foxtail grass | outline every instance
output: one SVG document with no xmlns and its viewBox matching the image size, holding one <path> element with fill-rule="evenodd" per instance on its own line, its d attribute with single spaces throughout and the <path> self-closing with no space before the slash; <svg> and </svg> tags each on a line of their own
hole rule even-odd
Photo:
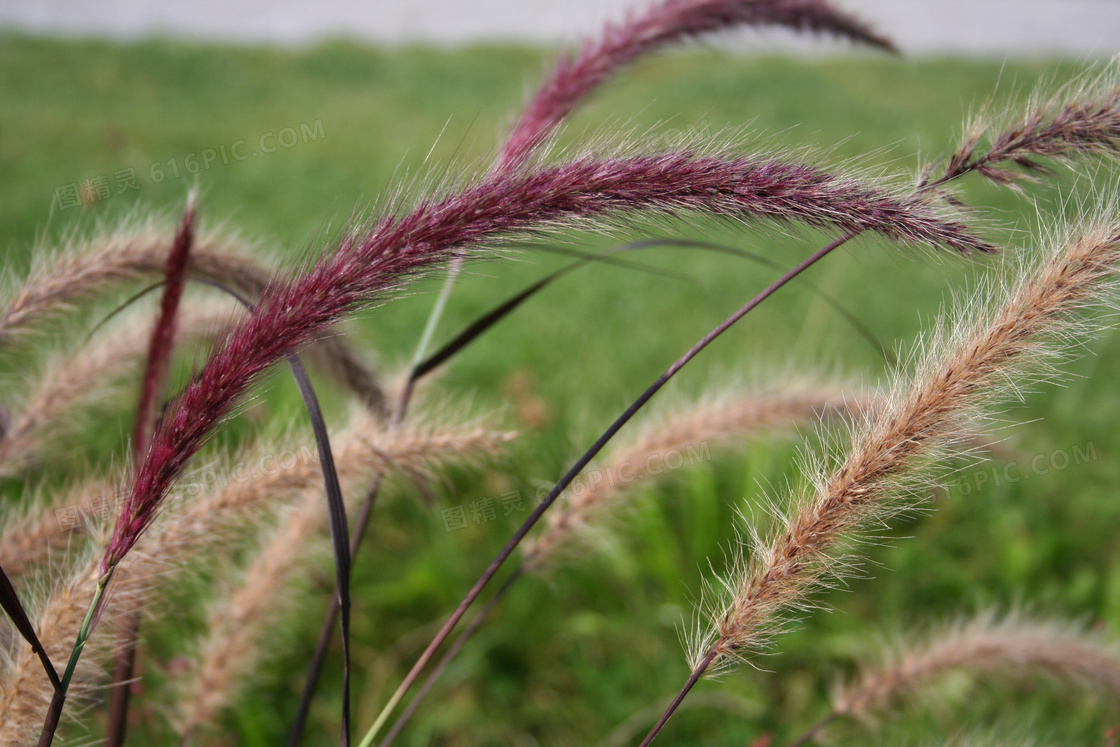
<svg viewBox="0 0 1120 747">
<path fill-rule="evenodd" d="M 872 31 L 867 24 L 840 10 L 833 3 L 822 0 L 660 0 L 642 11 L 632 12 L 623 22 L 608 23 L 597 36 L 587 40 L 574 55 L 562 57 L 539 87 L 505 141 L 498 159 L 498 168 L 507 170 L 523 164 L 577 106 L 613 75 L 639 58 L 684 40 L 742 26 L 775 26 L 830 35 L 893 52 L 895 47 L 888 39 Z"/>
<path fill-rule="evenodd" d="M 184 738 L 213 729 L 219 716 L 251 682 L 258 663 L 267 656 L 271 628 L 295 602 L 290 588 L 305 577 L 316 555 L 327 555 L 326 520 L 319 495 L 305 489 L 301 498 L 281 518 L 280 523 L 265 534 L 258 552 L 235 584 L 229 584 L 211 610 L 207 631 L 199 642 L 189 670 L 181 679 L 181 695 L 176 700 L 175 728 Z M 366 439 L 354 444 L 340 439 L 339 461 L 340 477 L 353 486 L 370 481 L 370 473 L 381 475 L 397 471 L 412 481 L 432 478 L 434 471 L 446 463 L 488 461 L 499 455 L 513 434 L 470 425 L 463 427 L 450 427 L 410 429 L 400 427 L 382 431 L 383 446 L 396 452 L 396 458 L 374 472 L 373 460 L 357 460 L 348 452 L 356 447 L 372 454 L 381 451 Z M 361 476 L 353 474 L 355 462 L 365 467 Z M 350 490 L 351 502 L 361 493 Z"/>
<path fill-rule="evenodd" d="M 1025 180 L 1035 181 L 1049 173 L 1048 162 L 1068 163 L 1074 156 L 1087 154 L 1114 157 L 1120 152 L 1120 77 L 1113 66 L 1092 75 L 1084 75 L 1064 85 L 1049 95 L 1037 90 L 1023 111 L 999 116 L 978 115 L 966 127 L 962 141 L 941 166 L 941 174 L 935 178 L 939 164 L 935 160 L 924 168 L 919 184 L 920 188 L 935 188 L 969 173 L 975 173 L 997 184 L 1014 186 Z"/>
<path fill-rule="evenodd" d="M 59 249 L 43 246 L 36 248 L 34 264 L 25 278 L 7 277 L 0 299 L 0 355 L 21 342 L 42 333 L 52 323 L 82 305 L 121 288 L 163 278 L 176 229 L 153 217 L 145 219 L 130 218 L 119 225 L 105 228 L 86 238 L 73 237 Z M 190 276 L 232 288 L 252 299 L 257 299 L 272 280 L 274 269 L 254 256 L 256 247 L 247 246 L 244 241 L 218 230 L 198 227 L 186 265 Z M 315 347 L 329 371 L 375 411 L 381 412 L 385 401 L 377 376 L 343 338 L 325 332 Z"/>
<path fill-rule="evenodd" d="M 863 398 L 835 387 L 805 385 L 754 393 L 730 390 L 720 393 L 717 387 L 699 402 L 674 408 L 668 412 L 650 417 L 629 440 L 612 449 L 606 460 L 592 465 L 587 471 L 602 478 L 586 482 L 583 490 L 567 493 L 558 509 L 549 514 L 544 531 L 523 545 L 523 565 L 527 571 L 539 569 L 567 547 L 582 544 L 581 537 L 587 533 L 596 534 L 611 514 L 617 512 L 634 487 L 658 480 L 657 469 L 666 455 L 692 449 L 698 454 L 711 454 L 712 449 L 725 449 L 770 433 L 793 432 L 802 427 L 811 428 L 827 417 L 854 418 L 866 408 Z"/>
<path fill-rule="evenodd" d="M 850 567 L 843 554 L 866 532 L 922 502 L 931 464 L 962 441 L 963 434 L 999 400 L 1018 392 L 1024 377 L 1054 375 L 1053 361 L 1069 353 L 1070 340 L 1080 340 L 1093 325 L 1084 314 L 1084 308 L 1112 304 L 1120 253 L 1120 225 L 1110 207 L 1095 220 L 1086 222 L 1053 239 L 1040 264 L 1024 264 L 1014 285 L 1007 292 L 992 286 L 981 290 L 987 306 L 975 300 L 960 310 L 954 322 L 942 325 L 926 343 L 913 377 L 899 376 L 887 406 L 854 430 L 842 462 L 831 468 L 823 461 L 809 468 L 811 490 L 792 500 L 793 510 L 768 540 L 760 540 L 747 558 L 736 556 L 730 576 L 720 581 L 728 599 L 710 612 L 711 627 L 700 627 L 690 648 L 691 675 L 676 699 L 642 743 L 651 743 L 699 678 L 742 660 L 766 646 L 783 618 L 808 603 L 811 594 Z"/>
<path fill-rule="evenodd" d="M 952 672 L 965 672 L 978 679 L 991 679 L 1019 682 L 1026 680 L 1048 680 L 1063 685 L 1071 684 L 1100 695 L 1108 702 L 1120 701 L 1120 648 L 1100 634 L 1066 621 L 1038 619 L 1019 613 L 1001 615 L 988 611 L 934 630 L 921 641 L 897 645 L 876 664 L 863 664 L 860 675 L 840 686 L 833 698 L 833 709 L 789 747 L 800 747 L 817 739 L 829 724 L 845 716 L 869 721 L 922 690 L 938 678 Z"/>
<path fill-rule="evenodd" d="M 548 526 L 536 537 L 525 541 L 521 564 L 467 626 L 434 667 L 428 677 L 380 743 L 384 747 L 392 743 L 427 696 L 437 679 L 521 576 L 540 572 L 559 563 L 562 555 L 570 555 L 572 548 L 591 543 L 589 538 L 603 535 L 610 516 L 619 514 L 634 489 L 668 477 L 664 470 L 646 471 L 678 450 L 694 449 L 697 455 L 710 454 L 712 448 L 727 448 L 768 433 L 792 430 L 830 416 L 851 416 L 860 410 L 860 399 L 823 386 L 805 385 L 760 393 L 746 392 L 730 388 L 719 394 L 710 394 L 700 402 L 678 405 L 667 412 L 651 416 L 631 440 L 612 449 L 608 459 L 590 468 L 589 473 L 603 476 L 581 492 L 571 492 L 560 508 L 549 515 Z"/>
<path fill-rule="evenodd" d="M 239 482 L 231 479 L 229 486 L 189 501 L 171 501 L 150 534 L 141 541 L 107 590 L 112 596 L 110 619 L 115 621 L 132 610 L 151 608 L 153 593 L 177 574 L 195 570 L 198 557 L 214 557 L 214 551 L 276 513 L 312 488 L 320 480 L 319 465 L 297 462 L 290 470 L 281 469 Z M 496 454 L 513 435 L 477 424 L 462 426 L 436 424 L 388 432 L 367 413 L 358 410 L 351 427 L 338 438 L 340 476 L 352 485 L 361 482 L 375 470 L 398 464 L 410 480 L 426 474 L 434 465 L 482 454 Z M 82 628 L 95 583 L 104 577 L 99 572 L 102 548 L 109 537 L 105 525 L 100 525 L 92 541 L 75 549 L 54 580 L 32 617 L 39 629 L 41 640 L 54 660 L 66 661 L 75 637 Z M 0 743 L 24 744 L 42 723 L 43 714 L 53 695 L 32 652 L 20 652 L 4 671 L 0 705 L 11 717 L 0 724 Z M 100 665 L 114 649 L 111 634 L 90 637 L 82 663 L 75 671 L 73 682 L 81 694 L 106 677 Z M 322 509 L 312 512 L 313 499 L 304 499 L 303 511 L 309 527 L 322 527 Z M 256 464 L 263 454 L 261 446 L 246 451 Z"/>
<path fill-rule="evenodd" d="M 15 475 L 40 462 L 45 452 L 63 437 L 72 434 L 82 419 L 80 415 L 83 408 L 118 395 L 126 384 L 129 374 L 138 373 L 153 330 L 152 321 L 130 314 L 123 323 L 112 324 L 81 345 L 76 351 L 59 351 L 48 356 L 41 366 L 42 372 L 27 385 L 18 405 L 8 413 L 8 426 L 0 436 L 0 475 Z M 185 311 L 179 325 L 180 338 L 186 343 L 195 344 L 220 336 L 230 325 L 233 317 L 229 311 L 209 311 L 190 305 Z"/>
</svg>

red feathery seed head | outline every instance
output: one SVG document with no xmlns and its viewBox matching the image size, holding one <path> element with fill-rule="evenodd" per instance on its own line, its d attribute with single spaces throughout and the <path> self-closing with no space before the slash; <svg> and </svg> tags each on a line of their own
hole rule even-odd
<svg viewBox="0 0 1120 747">
<path fill-rule="evenodd" d="M 134 438 L 134 448 L 137 455 L 141 454 L 146 445 L 155 406 L 168 366 L 177 324 L 178 309 L 186 281 L 190 255 L 194 242 L 195 198 L 192 193 L 169 254 L 164 275 L 165 284 L 157 323 L 153 329 L 148 352 L 148 358 L 137 410 Z"/>
<path fill-rule="evenodd" d="M 523 164 L 532 152 L 564 118 L 570 114 L 579 102 L 621 68 L 638 58 L 675 42 L 739 26 L 784 26 L 795 30 L 829 34 L 892 51 L 894 47 L 889 40 L 872 32 L 868 26 L 854 17 L 838 10 L 825 0 L 663 0 L 642 13 L 630 15 L 624 22 L 607 24 L 599 38 L 586 41 L 575 56 L 562 58 L 550 76 L 543 82 L 503 147 L 498 160 L 500 169 L 511 169 Z"/>
<path fill-rule="evenodd" d="M 240 397 L 274 362 L 305 344 L 341 316 L 399 286 L 408 277 L 448 259 L 450 254 L 491 240 L 554 225 L 654 211 L 673 216 L 683 211 L 699 211 L 730 218 L 758 217 L 878 233 L 889 238 L 945 246 L 961 252 L 992 250 L 958 224 L 938 217 L 929 206 L 808 166 L 765 159 L 698 156 L 684 150 L 630 158 L 583 158 L 569 163 L 522 173 L 496 173 L 461 192 L 425 201 L 404 217 L 382 219 L 367 232 L 349 232 L 336 248 L 290 284 L 275 283 L 264 290 L 257 312 L 235 329 L 178 399 L 153 438 L 103 561 L 105 571 L 122 558 L 150 523 L 173 479 Z"/>
<path fill-rule="evenodd" d="M 946 161 L 943 175 L 933 180 L 933 164 L 928 165 L 919 183 L 919 189 L 933 189 L 971 172 L 975 172 L 997 184 L 1015 186 L 1021 181 L 1032 181 L 1050 171 L 1039 159 L 1067 160 L 1078 154 L 1100 154 L 1115 158 L 1120 151 L 1120 85 L 1112 68 L 1094 79 L 1082 78 L 1069 83 L 1048 99 L 1039 99 L 1027 111 L 1000 124 L 988 123 L 978 119 L 969 126 L 962 142 Z M 986 151 L 976 152 L 984 138 L 990 142 Z"/>
</svg>

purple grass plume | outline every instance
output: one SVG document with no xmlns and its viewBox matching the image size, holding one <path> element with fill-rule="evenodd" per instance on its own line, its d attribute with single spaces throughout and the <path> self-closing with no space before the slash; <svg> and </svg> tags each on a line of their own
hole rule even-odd
<svg viewBox="0 0 1120 747">
<path fill-rule="evenodd" d="M 639 13 L 633 13 L 620 23 L 608 23 L 597 38 L 586 40 L 574 56 L 561 58 L 553 71 L 539 88 L 506 141 L 498 159 L 499 170 L 507 170 L 522 165 L 531 154 L 583 99 L 620 69 L 643 56 L 675 42 L 740 26 L 784 26 L 795 30 L 829 34 L 893 52 L 895 48 L 889 40 L 875 33 L 865 23 L 839 10 L 825 0 L 664 0 Z"/>
<path fill-rule="evenodd" d="M 161 300 L 158 322 L 153 328 L 148 351 L 148 358 L 137 411 L 134 435 L 134 452 L 137 457 L 143 452 L 154 420 L 156 403 L 161 394 L 165 379 L 177 326 L 179 306 L 187 279 L 188 263 L 194 241 L 195 203 L 196 198 L 193 193 L 189 198 L 179 229 L 175 236 L 166 266 L 164 291 Z"/>
<path fill-rule="evenodd" d="M 202 446 L 211 430 L 228 415 L 242 394 L 278 359 L 308 342 L 342 316 L 400 286 L 405 279 L 484 242 L 521 235 L 528 231 L 629 217 L 647 211 L 675 217 L 690 210 L 733 219 L 765 218 L 852 230 L 869 230 L 895 240 L 941 246 L 964 253 L 993 251 L 989 245 L 926 204 L 897 197 L 886 190 L 806 165 L 762 158 L 701 155 L 681 150 L 635 157 L 585 157 L 563 164 L 515 174 L 496 173 L 458 192 L 421 201 L 408 215 L 386 216 L 344 235 L 335 249 L 322 256 L 307 272 L 288 284 L 277 282 L 264 290 L 257 312 L 235 329 L 173 405 L 151 442 L 103 559 L 108 571 L 127 553 L 156 515 L 159 503 L 189 458 Z"/>
</svg>

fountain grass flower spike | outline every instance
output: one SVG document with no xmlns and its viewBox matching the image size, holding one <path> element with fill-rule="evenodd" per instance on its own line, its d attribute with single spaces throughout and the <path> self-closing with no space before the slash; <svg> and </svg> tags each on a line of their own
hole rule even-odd
<svg viewBox="0 0 1120 747">
<path fill-rule="evenodd" d="M 759 218 L 874 232 L 895 240 L 941 246 L 963 253 L 994 251 L 990 245 L 926 203 L 902 198 L 887 190 L 805 165 L 761 158 L 702 155 L 682 150 L 632 157 L 581 157 L 563 164 L 486 177 L 463 190 L 423 200 L 406 215 L 384 217 L 352 229 L 301 276 L 266 287 L 255 315 L 243 321 L 221 344 L 199 374 L 175 400 L 151 442 L 104 557 L 103 571 L 107 573 L 124 557 L 150 523 L 176 475 L 248 389 L 275 362 L 308 342 L 337 319 L 400 288 L 406 279 L 448 261 L 452 254 L 550 227 L 599 225 L 652 213 L 679 218 L 690 212 L 740 219 Z"/>
</svg>

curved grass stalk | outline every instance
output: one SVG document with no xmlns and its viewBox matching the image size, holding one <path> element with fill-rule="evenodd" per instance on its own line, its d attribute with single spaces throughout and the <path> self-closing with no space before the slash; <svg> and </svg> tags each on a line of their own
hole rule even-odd
<svg viewBox="0 0 1120 747">
<path fill-rule="evenodd" d="M 805 604 L 810 594 L 841 569 L 835 558 L 863 533 L 897 513 L 914 507 L 924 496 L 914 488 L 934 460 L 960 443 L 971 423 L 986 413 L 994 400 L 1017 393 L 1015 377 L 1037 372 L 1052 373 L 1047 361 L 1067 353 L 1074 335 L 1086 333 L 1083 309 L 1112 302 L 1120 263 L 1120 223 L 1112 208 L 1093 221 L 1088 221 L 1056 240 L 1042 264 L 1020 268 L 1016 285 L 1010 291 L 988 288 L 989 306 L 974 304 L 960 311 L 955 326 L 939 328 L 938 336 L 927 344 L 913 378 L 898 377 L 889 405 L 855 430 L 845 459 L 829 471 L 823 465 L 814 470 L 812 492 L 800 502 L 767 544 L 761 541 L 749 560 L 738 562 L 730 578 L 722 582 L 730 601 L 711 611 L 712 629 L 699 632 L 690 652 L 692 672 L 677 698 L 642 742 L 650 744 L 697 681 L 711 669 L 726 666 L 765 645 L 781 616 Z"/>
</svg>

